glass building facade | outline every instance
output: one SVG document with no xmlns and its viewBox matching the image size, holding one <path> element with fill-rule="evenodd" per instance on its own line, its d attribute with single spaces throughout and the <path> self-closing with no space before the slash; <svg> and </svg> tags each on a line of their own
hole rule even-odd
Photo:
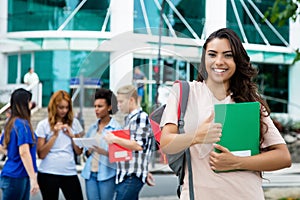
<svg viewBox="0 0 300 200">
<path fill-rule="evenodd" d="M 54 38 L 49 37 L 45 39 L 44 34 L 39 37 L 20 39 L 29 41 L 39 46 L 41 50 L 16 53 L 8 53 L 8 83 L 16 83 L 19 55 L 21 59 L 21 75 L 25 75 L 33 58 L 35 70 L 39 75 L 43 86 L 43 104 L 47 105 L 52 92 L 61 89 L 72 91 L 71 80 L 78 77 L 82 72 L 85 78 L 100 78 L 102 87 L 109 87 L 110 79 L 110 69 L 112 61 L 110 55 L 110 51 L 87 50 L 83 47 L 89 44 L 89 39 L 78 41 L 77 49 L 66 49 L 55 48 L 55 45 L 65 44 L 70 45 L 76 42 L 76 38 Z M 111 32 L 111 11 L 110 0 L 8 0 L 8 15 L 7 32 L 50 31 L 74 31 L 88 33 L 86 31 L 107 33 Z M 169 1 L 155 0 L 140 1 L 134 0 L 133 5 L 133 34 L 139 34 L 157 36 L 161 35 L 165 37 L 195 40 L 205 39 L 205 26 L 207 9 L 205 0 L 175 0 Z M 263 14 L 274 2 L 270 0 L 266 1 L 255 0 L 251 1 L 234 1 L 226 0 L 226 26 L 236 31 L 245 43 L 264 45 L 270 45 L 286 47 L 285 41 L 289 42 L 289 23 L 281 27 L 273 26 L 282 38 L 280 39 L 261 17 L 257 9 Z M 260 70 L 260 75 L 257 80 L 264 95 L 282 99 L 288 100 L 288 69 L 294 57 L 294 53 L 280 52 L 271 52 L 263 51 L 259 49 L 247 49 L 253 63 Z M 200 58 L 190 59 L 161 55 L 165 68 L 162 72 L 161 79 L 163 83 L 177 79 L 194 80 L 197 76 L 197 69 L 200 63 Z M 148 80 L 154 80 L 153 67 L 159 64 L 157 55 L 137 54 L 133 53 L 133 66 L 139 66 L 146 75 Z M 269 102 L 272 109 L 277 112 L 287 112 L 287 105 L 271 100 Z M 150 102 L 154 102 L 155 87 L 151 88 L 149 84 L 147 97 L 152 98 Z M 111 38 L 96 39 L 100 45 Z M 42 50 L 45 45 L 54 45 L 52 49 Z M 158 40 L 150 42 L 151 45 L 158 46 Z M 187 45 L 174 42 L 174 45 L 179 47 Z M 201 50 L 201 44 L 198 48 L 199 57 Z M 162 7 L 163 13 L 162 17 L 159 7 Z M 90 106 L 91 102 L 87 101 L 86 106 Z M 86 91 L 88 96 L 93 92 Z M 82 34 L 81 39 L 86 36 Z M 242 24 L 243 29 L 238 25 Z"/>
</svg>

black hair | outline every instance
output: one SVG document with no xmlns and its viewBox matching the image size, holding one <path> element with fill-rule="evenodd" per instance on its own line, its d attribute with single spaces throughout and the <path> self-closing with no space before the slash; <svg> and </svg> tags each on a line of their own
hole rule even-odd
<svg viewBox="0 0 300 200">
<path fill-rule="evenodd" d="M 117 99 L 115 95 L 111 90 L 103 88 L 100 88 L 96 90 L 95 95 L 95 100 L 100 99 L 105 99 L 106 102 L 108 106 L 112 106 L 112 110 L 109 111 L 110 114 L 114 114 L 118 111 L 117 106 Z"/>
<path fill-rule="evenodd" d="M 11 95 L 10 103 L 11 115 L 5 127 L 4 143 L 4 147 L 6 147 L 10 140 L 10 133 L 13 127 L 14 123 L 17 117 L 18 118 L 23 119 L 28 121 L 30 127 L 33 140 L 35 141 L 35 138 L 33 129 L 30 120 L 31 115 L 31 111 L 29 107 L 29 101 L 30 103 L 32 97 L 32 93 L 22 88 L 19 88 L 14 91 Z"/>
<path fill-rule="evenodd" d="M 29 106 L 29 102 L 30 102 L 32 97 L 32 93 L 22 88 L 19 88 L 14 91 L 11 96 L 10 103 L 12 117 L 16 116 L 27 120 L 30 120 L 30 116 L 31 112 Z"/>
</svg>

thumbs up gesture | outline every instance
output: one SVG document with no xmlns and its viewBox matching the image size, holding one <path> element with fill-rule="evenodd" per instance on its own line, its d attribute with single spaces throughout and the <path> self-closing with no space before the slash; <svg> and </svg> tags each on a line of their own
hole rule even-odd
<svg viewBox="0 0 300 200">
<path fill-rule="evenodd" d="M 208 118 L 198 127 L 195 133 L 195 135 L 193 139 L 192 144 L 202 144 L 206 143 L 206 144 L 210 143 L 214 143 L 220 141 L 220 139 L 222 131 L 222 125 L 219 123 L 215 123 L 213 122 L 214 118 L 214 112 L 212 112 Z"/>
</svg>

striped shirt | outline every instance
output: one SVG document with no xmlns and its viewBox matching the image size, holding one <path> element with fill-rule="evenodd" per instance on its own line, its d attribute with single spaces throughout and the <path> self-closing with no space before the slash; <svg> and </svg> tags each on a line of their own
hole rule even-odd
<svg viewBox="0 0 300 200">
<path fill-rule="evenodd" d="M 127 116 L 125 120 L 125 125 L 124 129 L 130 129 L 130 135 L 131 140 L 134 140 L 144 149 L 140 151 L 132 151 L 132 160 L 126 161 L 118 162 L 116 181 L 117 184 L 122 182 L 125 176 L 135 174 L 139 178 L 145 183 L 146 178 L 148 173 L 148 165 L 150 160 L 151 152 L 151 137 L 150 139 L 152 129 L 149 121 L 148 114 L 144 112 L 140 109 L 136 109 Z"/>
</svg>

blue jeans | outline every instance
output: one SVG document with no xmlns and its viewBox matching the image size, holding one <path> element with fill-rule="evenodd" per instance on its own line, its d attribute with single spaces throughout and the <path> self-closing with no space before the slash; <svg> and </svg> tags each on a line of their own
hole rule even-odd
<svg viewBox="0 0 300 200">
<path fill-rule="evenodd" d="M 125 180 L 124 180 L 116 186 L 116 200 L 138 200 L 139 198 L 139 193 L 141 190 L 144 184 L 141 179 L 134 175 L 132 175 L 125 177 Z"/>
<path fill-rule="evenodd" d="M 86 187 L 86 191 L 87 199 L 90 200 L 112 200 L 114 199 L 115 187 L 115 177 L 113 177 L 107 180 L 103 181 L 98 181 L 97 178 L 97 174 L 96 172 L 92 172 L 90 178 L 85 180 Z"/>
<path fill-rule="evenodd" d="M 2 190 L 2 200 L 29 200 L 30 196 L 30 182 L 29 177 L 16 178 L 6 177 L 1 177 L 0 182 L 0 187 Z"/>
</svg>

